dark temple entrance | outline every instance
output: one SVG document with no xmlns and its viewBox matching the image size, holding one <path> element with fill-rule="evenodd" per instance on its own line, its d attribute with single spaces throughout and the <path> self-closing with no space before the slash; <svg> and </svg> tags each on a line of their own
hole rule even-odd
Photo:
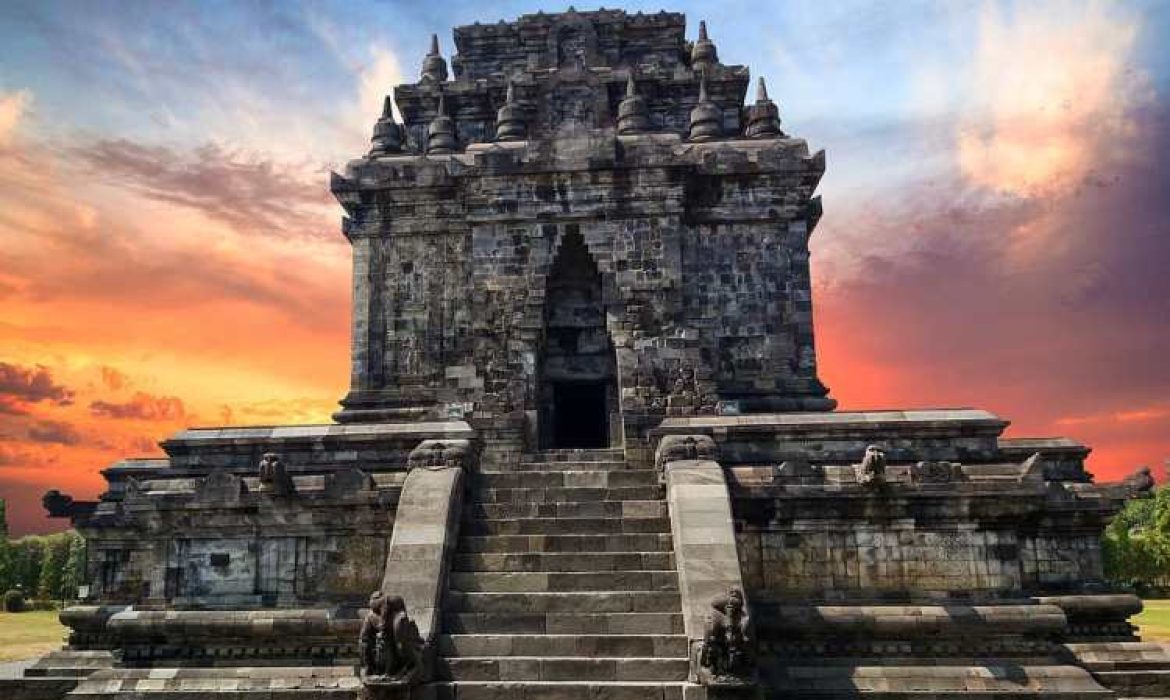
<svg viewBox="0 0 1170 700">
<path fill-rule="evenodd" d="M 618 407 L 615 354 L 606 328 L 604 291 L 599 271 L 582 238 L 576 225 L 567 225 L 558 253 L 548 275 L 545 302 L 545 336 L 540 368 L 540 441 L 543 448 L 597 448 L 610 446 L 619 430 L 611 430 Z"/>
<path fill-rule="evenodd" d="M 608 446 L 606 396 L 606 386 L 601 383 L 560 383 L 553 385 L 553 399 L 555 418 L 553 441 L 557 447 L 578 447 L 585 448 Z"/>
</svg>

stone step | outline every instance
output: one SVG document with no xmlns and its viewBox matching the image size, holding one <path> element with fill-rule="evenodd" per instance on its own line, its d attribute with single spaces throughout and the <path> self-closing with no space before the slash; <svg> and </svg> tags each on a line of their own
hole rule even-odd
<svg viewBox="0 0 1170 700">
<path fill-rule="evenodd" d="M 1154 697 L 1170 695 L 1170 669 L 1165 668 L 1159 669 L 1145 669 L 1141 670 L 1133 669 L 1101 671 L 1094 670 L 1093 674 L 1101 684 L 1121 695 L 1136 697 Z"/>
<path fill-rule="evenodd" d="M 670 533 L 670 518 L 662 517 L 654 518 L 529 518 L 507 519 L 477 519 L 464 522 L 462 531 L 468 535 L 546 535 Z"/>
<path fill-rule="evenodd" d="M 60 700 L 65 697 L 67 693 L 74 689 L 81 679 L 77 677 L 11 677 L 5 676 L 0 678 L 0 697 L 4 700 Z"/>
<path fill-rule="evenodd" d="M 872 666 L 789 666 L 772 669 L 770 698 L 820 698 L 861 697 L 877 700 L 904 700 L 908 697 L 988 700 L 1009 696 L 1014 699 L 1084 700 L 1113 698 L 1113 694 L 1097 683 L 1086 670 L 1073 666 L 1022 666 L 1009 661 L 1001 664 L 966 665 Z"/>
<path fill-rule="evenodd" d="M 494 519 L 502 518 L 563 517 L 668 517 L 667 503 L 662 500 L 637 500 L 635 501 L 594 501 L 547 503 L 542 502 L 528 503 L 474 503 L 466 510 L 471 517 Z"/>
<path fill-rule="evenodd" d="M 502 612 L 498 613 L 470 612 L 461 613 L 448 611 L 443 618 L 443 631 L 449 634 L 615 635 L 677 635 L 683 633 L 683 618 L 681 613 L 528 613 Z"/>
<path fill-rule="evenodd" d="M 464 592 L 573 592 L 596 591 L 678 591 L 678 577 L 675 571 L 620 571 L 578 572 L 452 571 L 449 577 L 449 587 Z"/>
<path fill-rule="evenodd" d="M 688 672 L 688 661 L 684 658 L 628 657 L 618 658 L 545 657 L 456 657 L 440 658 L 435 666 L 439 680 L 476 681 L 686 681 Z"/>
<path fill-rule="evenodd" d="M 1143 670 L 1153 670 L 1170 668 L 1170 649 L 1158 643 L 1150 642 L 1091 642 L 1087 643 L 1068 643 L 1063 646 L 1076 657 L 1078 664 L 1092 671 Z"/>
<path fill-rule="evenodd" d="M 587 461 L 606 460 L 624 460 L 624 449 L 620 447 L 614 448 L 585 448 L 551 449 L 522 454 L 521 459 L 531 461 L 546 461 L 551 462 L 581 460 Z"/>
<path fill-rule="evenodd" d="M 79 678 L 87 676 L 99 670 L 113 668 L 115 664 L 115 658 L 112 652 L 103 650 L 76 650 L 62 649 L 53 651 L 37 659 L 23 671 L 25 677 L 66 677 Z"/>
<path fill-rule="evenodd" d="M 562 572 L 589 572 L 655 570 L 675 571 L 674 554 L 667 552 L 634 552 L 602 553 L 554 552 L 526 553 L 496 553 L 468 552 L 455 554 L 452 564 L 452 571 Z"/>
<path fill-rule="evenodd" d="M 531 460 L 523 459 L 511 471 L 526 472 L 535 471 L 540 472 L 592 470 L 602 470 L 606 471 L 621 470 L 626 470 L 630 468 L 626 461 L 621 459 L 609 460 L 585 460 L 563 461 Z M 505 469 L 499 471 L 510 471 Z"/>
<path fill-rule="evenodd" d="M 505 682 L 487 681 L 460 681 L 429 684 L 422 689 L 418 700 L 685 700 L 707 700 L 705 688 L 693 684 L 674 682 L 641 682 L 635 681 L 613 682 L 572 682 L 538 681 Z"/>
<path fill-rule="evenodd" d="M 639 613 L 658 612 L 675 613 L 681 611 L 680 594 L 676 591 L 617 591 L 595 592 L 466 592 L 450 590 L 446 597 L 446 609 L 453 612 L 512 613 Z"/>
<path fill-rule="evenodd" d="M 606 534 L 528 535 L 470 535 L 465 531 L 459 540 L 458 551 L 462 553 L 604 553 L 617 554 L 640 553 L 669 553 L 673 551 L 672 536 L 668 533 Z"/>
<path fill-rule="evenodd" d="M 68 697 L 72 700 L 145 700 L 151 698 L 170 700 L 204 700 L 209 697 L 251 698 L 257 700 L 351 700 L 361 683 L 351 666 L 339 667 L 233 667 L 199 668 L 113 669 L 98 671 L 82 680 Z"/>
<path fill-rule="evenodd" d="M 641 470 L 593 470 L 571 471 L 565 470 L 542 472 L 537 471 L 521 472 L 481 472 L 474 474 L 471 481 L 473 489 L 498 489 L 515 488 L 538 489 L 569 488 L 596 488 L 611 489 L 644 486 L 655 486 L 659 484 L 659 472 L 650 468 Z"/>
<path fill-rule="evenodd" d="M 476 488 L 471 491 L 471 503 L 550 503 L 596 501 L 617 501 L 662 500 L 665 494 L 664 486 L 659 485 L 651 486 L 632 486 L 616 488 L 529 488 Z"/>
<path fill-rule="evenodd" d="M 608 635 L 584 634 L 443 634 L 438 639 L 438 653 L 445 656 L 500 657 L 518 656 L 527 657 L 551 656 L 562 657 L 665 657 L 686 658 L 688 651 L 686 635 L 648 634 L 612 634 Z"/>
</svg>

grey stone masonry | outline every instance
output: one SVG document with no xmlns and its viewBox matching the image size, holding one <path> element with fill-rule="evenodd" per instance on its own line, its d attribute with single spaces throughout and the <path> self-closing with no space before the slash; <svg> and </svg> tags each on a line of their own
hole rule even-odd
<svg viewBox="0 0 1170 700">
<path fill-rule="evenodd" d="M 415 622 L 424 641 L 431 641 L 437 633 L 440 608 L 447 581 L 447 571 L 456 542 L 464 488 L 462 466 L 442 466 L 438 467 L 416 467 L 407 476 L 384 566 L 384 573 L 380 588 L 384 594 L 401 596 L 405 601 L 409 615 Z"/>
<path fill-rule="evenodd" d="M 743 591 L 730 497 L 723 471 L 717 462 L 709 460 L 678 460 L 665 463 L 665 475 L 672 530 L 675 547 L 684 615 L 684 628 L 692 650 L 703 640 L 707 619 L 711 613 L 712 601 L 732 590 Z"/>
<path fill-rule="evenodd" d="M 821 213 L 814 191 L 824 167 L 824 155 L 777 131 L 750 138 L 743 133 L 748 69 L 720 63 L 712 51 L 696 66 L 684 37 L 684 16 L 606 11 L 527 15 L 511 23 L 458 27 L 452 81 L 428 69 L 419 83 L 397 86 L 393 95 L 404 120 L 405 144 L 393 154 L 382 148 L 350 163 L 331 185 L 347 213 L 344 228 L 354 253 L 353 365 L 350 390 L 337 417 L 341 422 L 456 417 L 489 422 L 524 416 L 529 423 L 528 448 L 624 446 L 632 460 L 648 459 L 645 431 L 664 416 L 728 410 L 828 410 L 834 405 L 815 373 L 807 241 Z M 599 423 L 583 445 L 560 433 L 558 415 L 585 410 L 584 423 Z M 633 133 L 618 134 L 618 113 L 632 90 L 643 121 Z M 454 147 L 428 152 L 429 131 L 440 121 L 453 125 Z M 704 138 L 687 140 L 695 105 L 703 108 Z M 566 384 L 595 384 L 599 399 L 584 401 Z M 499 114 L 505 114 L 506 138 L 497 140 Z"/>
<path fill-rule="evenodd" d="M 656 697 L 666 688 L 680 693 L 688 677 L 687 646 L 666 503 L 655 470 L 629 469 L 619 450 L 529 454 L 514 471 L 481 472 L 473 477 L 470 502 L 452 572 L 440 649 L 439 676 L 455 697 L 486 697 L 491 688 L 507 697 L 541 687 L 552 697 Z"/>
<path fill-rule="evenodd" d="M 93 501 L 51 491 L 43 499 L 50 516 L 68 518 L 87 541 L 86 600 L 61 612 L 68 644 L 0 684 L 0 698 L 110 700 L 388 700 L 736 700 L 834 698 L 945 700 L 1004 697 L 1067 700 L 1170 696 L 1170 656 L 1128 622 L 1142 602 L 1104 582 L 1101 532 L 1129 498 L 1148 495 L 1155 483 L 1148 469 L 1114 484 L 1098 484 L 1084 467 L 1089 448 L 1069 438 L 1005 437 L 1008 420 L 970 408 L 838 412 L 817 374 L 808 243 L 822 213 L 817 189 L 826 158 L 792 133 L 762 80 L 747 106 L 748 68 L 724 63 L 735 47 L 719 47 L 720 19 L 688 25 L 682 13 L 572 10 L 454 28 L 453 43 L 434 35 L 415 82 L 390 87 L 368 151 L 330 178 L 353 256 L 350 387 L 329 425 L 188 428 L 161 442 L 166 458 L 125 459 L 102 471 L 109 488 Z"/>
</svg>

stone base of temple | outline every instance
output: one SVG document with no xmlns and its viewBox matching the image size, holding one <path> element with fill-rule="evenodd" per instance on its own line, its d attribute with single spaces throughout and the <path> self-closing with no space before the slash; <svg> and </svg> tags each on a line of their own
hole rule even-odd
<svg viewBox="0 0 1170 700">
<path fill-rule="evenodd" d="M 229 695 L 269 700 L 350 699 L 377 694 L 419 699 L 580 698 L 911 698 L 972 697 L 1101 698 L 1170 695 L 1170 654 L 1160 645 L 1140 642 L 1127 619 L 1142 608 L 1136 596 L 1108 592 L 1100 582 L 1099 528 L 1125 500 L 1149 487 L 1143 479 L 1097 486 L 1082 469 L 1086 448 L 1067 440 L 1007 440 L 1001 434 L 1006 422 L 984 411 L 952 410 L 667 417 L 647 432 L 646 454 L 633 459 L 626 448 L 535 450 L 526 442 L 523 415 L 443 423 L 383 423 L 185 431 L 164 443 L 170 459 L 121 464 L 106 472 L 112 486 L 101 502 L 79 508 L 75 523 L 90 543 L 96 601 L 61 613 L 71 632 L 68 649 L 49 655 L 5 686 L 13 698 L 193 699 Z M 356 671 L 367 600 L 374 590 L 401 597 L 434 659 L 420 686 L 364 689 Z M 755 659 L 746 686 L 697 684 L 714 672 L 701 665 L 703 644 L 724 644 L 733 634 L 736 658 Z"/>
</svg>

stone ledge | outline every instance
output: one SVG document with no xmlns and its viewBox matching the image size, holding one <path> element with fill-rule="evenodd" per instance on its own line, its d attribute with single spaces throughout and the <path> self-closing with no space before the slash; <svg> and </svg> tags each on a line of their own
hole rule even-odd
<svg viewBox="0 0 1170 700">
<path fill-rule="evenodd" d="M 322 637 L 355 640 L 360 623 L 357 610 L 335 609 L 282 609 L 255 611 L 208 611 L 188 610 L 148 611 L 128 610 L 112 615 L 107 624 L 107 630 L 121 640 L 127 641 L 139 638 L 171 637 L 191 639 L 243 639 L 264 640 L 303 639 L 307 637 Z"/>
<path fill-rule="evenodd" d="M 930 429 L 953 430 L 958 426 L 999 434 L 1009 423 L 985 410 L 960 408 L 951 409 L 867 411 L 863 412 L 824 412 L 757 414 L 734 416 L 667 417 L 652 434 L 656 435 L 739 431 L 744 432 L 796 433 L 822 432 L 827 434 L 862 430 L 866 432 L 883 429 Z"/>
<path fill-rule="evenodd" d="M 266 445 L 279 446 L 284 443 L 295 443 L 326 439 L 342 441 L 358 441 L 371 438 L 404 435 L 419 439 L 453 439 L 474 437 L 474 432 L 465 421 L 448 421 L 443 422 L 391 423 L 367 423 L 267 426 L 220 428 L 189 428 L 173 435 L 164 442 L 164 446 L 200 443 L 206 441 L 230 441 L 236 444 L 262 443 Z"/>
<path fill-rule="evenodd" d="M 1066 629 L 1067 619 L 1059 607 L 1052 605 L 1019 604 L 983 605 L 795 605 L 760 601 L 755 602 L 756 624 L 762 634 L 773 628 L 781 638 L 824 638 L 835 637 L 889 639 L 980 637 L 994 637 L 1010 635 L 1027 635 L 1042 636 L 1061 633 Z"/>
<path fill-rule="evenodd" d="M 1000 665 L 949 666 L 945 665 L 903 666 L 790 666 L 779 669 L 772 679 L 771 687 L 786 693 L 798 693 L 803 697 L 853 697 L 860 696 L 901 697 L 907 694 L 919 697 L 951 696 L 969 698 L 992 697 L 1004 694 L 1014 697 L 1077 698 L 1113 698 L 1113 693 L 1100 686 L 1088 672 L 1074 666 L 1025 666 L 1006 663 Z"/>
<path fill-rule="evenodd" d="M 1042 604 L 1054 605 L 1062 609 L 1071 621 L 1094 620 L 1123 620 L 1141 612 L 1144 606 L 1140 598 L 1131 594 L 1086 594 L 1079 595 L 1040 596 L 1035 599 Z"/>
</svg>

